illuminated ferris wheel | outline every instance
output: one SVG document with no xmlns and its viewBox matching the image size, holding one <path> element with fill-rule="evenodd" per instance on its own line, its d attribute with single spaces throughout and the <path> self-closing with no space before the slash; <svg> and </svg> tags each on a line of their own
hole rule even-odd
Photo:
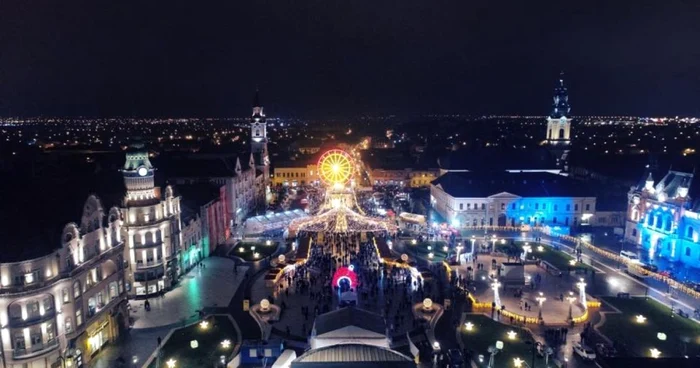
<svg viewBox="0 0 700 368">
<path fill-rule="evenodd" d="M 324 153 L 320 158 L 317 165 L 317 169 L 320 177 L 323 182 L 329 185 L 341 185 L 347 183 L 352 178 L 353 170 L 352 158 L 345 152 L 338 149 L 333 149 Z"/>
</svg>

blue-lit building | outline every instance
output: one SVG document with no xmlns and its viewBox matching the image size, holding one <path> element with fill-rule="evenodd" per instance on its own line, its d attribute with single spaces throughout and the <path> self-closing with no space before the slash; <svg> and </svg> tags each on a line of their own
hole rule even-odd
<svg viewBox="0 0 700 368">
<path fill-rule="evenodd" d="M 700 181 L 695 181 L 693 173 L 670 170 L 665 174 L 661 180 L 655 180 L 653 171 L 649 170 L 640 181 L 628 194 L 628 207 L 625 236 L 627 241 L 639 245 L 643 251 L 642 258 L 652 263 L 660 258 L 672 262 L 678 262 L 691 267 L 700 268 L 700 245 L 698 244 L 700 227 Z"/>
<path fill-rule="evenodd" d="M 525 225 L 559 227 L 565 232 L 570 228 L 590 224 L 595 216 L 596 198 L 593 190 L 585 184 L 565 176 L 544 172 L 448 172 L 431 183 L 431 206 L 455 227 L 478 226 L 507 226 Z"/>
</svg>

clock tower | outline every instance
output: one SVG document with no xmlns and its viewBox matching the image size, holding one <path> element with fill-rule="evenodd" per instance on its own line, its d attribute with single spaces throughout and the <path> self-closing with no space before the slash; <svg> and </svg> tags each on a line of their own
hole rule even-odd
<svg viewBox="0 0 700 368">
<path fill-rule="evenodd" d="M 568 93 L 567 88 L 564 86 L 563 75 L 562 71 L 553 97 L 553 108 L 547 120 L 547 126 L 546 139 L 548 144 L 553 145 L 561 145 L 566 146 L 571 143 L 570 137 L 571 121 L 569 114 L 571 108 L 568 101 Z"/>
<path fill-rule="evenodd" d="M 155 190 L 154 175 L 155 170 L 149 159 L 148 152 L 142 143 L 133 144 L 130 150 L 126 154 L 126 160 L 122 171 L 124 179 L 124 183 L 126 188 L 126 203 L 131 202 L 155 199 L 157 195 Z"/>
<path fill-rule="evenodd" d="M 262 171 L 263 179 L 263 196 L 264 196 L 269 186 L 269 182 L 270 178 L 269 169 L 270 164 L 267 143 L 268 143 L 266 118 L 261 104 L 258 89 L 256 91 L 253 102 L 251 121 L 251 150 L 254 158 L 256 170 Z"/>
</svg>

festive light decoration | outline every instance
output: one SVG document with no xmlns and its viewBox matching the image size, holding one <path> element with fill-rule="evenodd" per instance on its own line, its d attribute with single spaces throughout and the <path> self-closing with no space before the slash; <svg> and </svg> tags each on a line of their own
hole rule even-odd
<svg viewBox="0 0 700 368">
<path fill-rule="evenodd" d="M 470 322 L 466 322 L 465 325 L 465 329 L 468 331 L 472 331 L 474 326 L 474 324 Z"/>
<path fill-rule="evenodd" d="M 338 268 L 334 274 L 332 281 L 332 285 L 339 287 L 342 280 L 347 280 L 351 289 L 357 285 L 357 276 L 355 272 L 349 267 L 344 266 L 339 268 Z"/>
<path fill-rule="evenodd" d="M 514 366 L 517 367 L 522 367 L 522 366 L 524 362 L 525 361 L 518 357 L 517 357 L 515 358 L 514 359 Z"/>
<path fill-rule="evenodd" d="M 656 358 L 655 359 L 660 357 L 661 353 L 662 352 L 655 348 L 651 348 L 653 349 L 650 349 L 650 353 L 652 358 Z"/>
<path fill-rule="evenodd" d="M 206 329 L 208 328 L 209 324 L 209 322 L 207 321 L 201 321 L 199 325 L 201 329 L 205 330 Z"/>
<path fill-rule="evenodd" d="M 231 341 L 227 339 L 221 342 L 221 344 L 224 349 L 228 349 L 231 345 Z"/>
<path fill-rule="evenodd" d="M 642 315 L 637 315 L 635 318 L 636 322 L 639 323 L 644 323 L 646 321 L 646 317 Z"/>
<path fill-rule="evenodd" d="M 517 337 L 517 333 L 516 332 L 511 330 L 507 332 L 508 338 L 511 340 L 513 340 Z"/>
<path fill-rule="evenodd" d="M 319 160 L 317 165 L 317 169 L 320 177 L 323 182 L 328 185 L 342 185 L 346 183 L 351 179 L 353 172 L 353 164 L 349 155 L 344 151 L 336 149 L 332 149 L 324 153 Z"/>
<path fill-rule="evenodd" d="M 170 368 L 175 368 L 176 364 L 177 361 L 171 358 L 166 363 L 167 367 Z"/>
</svg>

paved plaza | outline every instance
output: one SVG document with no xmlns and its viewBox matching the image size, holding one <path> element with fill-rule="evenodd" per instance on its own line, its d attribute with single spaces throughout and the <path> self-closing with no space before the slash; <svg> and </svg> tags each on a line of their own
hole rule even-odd
<svg viewBox="0 0 700 368">
<path fill-rule="evenodd" d="M 302 279 L 309 284 L 308 288 L 299 290 L 294 286 L 299 280 L 294 278 L 295 271 L 291 271 L 288 275 L 293 278 L 291 288 L 285 276 L 273 287 L 266 286 L 264 278 L 260 277 L 254 282 L 251 292 L 252 303 L 259 303 L 263 298 L 272 299 L 277 306 L 284 306 L 280 319 L 272 326 L 282 334 L 306 339 L 313 325 L 315 316 L 324 312 L 324 307 L 328 305 L 328 312 L 337 309 L 339 305 L 339 295 L 334 291 L 329 303 L 323 300 L 323 290 L 328 288 L 331 283 L 331 273 L 310 267 L 304 266 L 308 271 Z M 379 314 L 385 317 L 390 330 L 391 335 L 403 334 L 417 326 L 410 309 L 413 304 L 422 301 L 424 297 L 438 298 L 433 294 L 438 290 L 427 281 L 423 292 L 418 292 L 412 283 L 416 279 L 411 277 L 407 271 L 401 271 L 410 278 L 411 285 L 406 286 L 404 276 L 394 275 L 389 271 L 385 274 L 378 272 L 377 283 L 371 284 L 367 275 L 375 271 L 370 268 L 358 266 L 357 272 L 362 285 L 357 295 L 359 307 Z M 377 285 L 374 294 L 370 290 L 373 285 Z"/>
<path fill-rule="evenodd" d="M 158 337 L 165 338 L 171 329 L 181 327 L 184 322 L 196 318 L 200 309 L 214 307 L 221 307 L 226 308 L 242 281 L 248 267 L 239 264 L 237 276 L 233 274 L 234 261 L 230 259 L 219 257 L 210 257 L 202 261 L 206 268 L 194 268 L 184 275 L 176 288 L 167 293 L 162 297 L 150 298 L 151 312 L 144 311 L 144 300 L 131 300 L 131 316 L 134 320 L 134 325 L 129 334 L 116 343 L 108 346 L 96 358 L 91 365 L 95 368 L 105 368 L 117 366 L 117 359 L 121 357 L 129 362 L 136 356 L 138 362 L 136 366 L 140 367 L 156 349 Z"/>
<path fill-rule="evenodd" d="M 583 306 L 579 302 L 579 294 L 575 284 L 579 281 L 579 276 L 563 274 L 559 276 L 555 276 L 534 264 L 526 264 L 525 269 L 526 280 L 530 278 L 535 286 L 526 285 L 521 288 L 521 295 L 513 287 L 505 291 L 502 286 L 499 292 L 501 303 L 509 311 L 528 317 L 538 318 L 539 308 L 537 298 L 541 291 L 546 299 L 542 307 L 542 316 L 546 324 L 567 324 L 569 303 L 566 299 L 571 291 L 576 300 L 572 305 L 572 314 L 574 318 L 584 314 Z M 473 269 L 471 277 L 475 280 L 470 290 L 479 302 L 492 302 L 494 298 L 490 277 L 495 271 L 491 270 L 491 263 L 494 258 L 499 263 L 506 262 L 506 257 L 493 257 L 489 255 L 479 255 L 476 262 L 453 267 L 457 274 L 464 277 L 468 274 L 467 267 L 471 266 Z M 484 265 L 483 269 L 476 269 L 479 263 Z M 533 281 L 538 279 L 541 280 L 538 284 Z M 526 309 L 526 305 L 531 307 Z"/>
<path fill-rule="evenodd" d="M 178 285 L 162 297 L 156 297 L 148 299 L 151 307 L 151 311 L 146 311 L 144 307 L 145 300 L 130 300 L 131 310 L 130 315 L 134 321 L 133 329 L 151 328 L 176 324 L 197 316 L 199 311 L 209 307 L 226 307 L 229 303 L 243 279 L 247 266 L 239 266 L 237 275 L 233 274 L 234 263 L 231 259 L 219 257 L 211 257 L 202 261 L 206 268 L 195 267 L 182 277 Z"/>
</svg>

